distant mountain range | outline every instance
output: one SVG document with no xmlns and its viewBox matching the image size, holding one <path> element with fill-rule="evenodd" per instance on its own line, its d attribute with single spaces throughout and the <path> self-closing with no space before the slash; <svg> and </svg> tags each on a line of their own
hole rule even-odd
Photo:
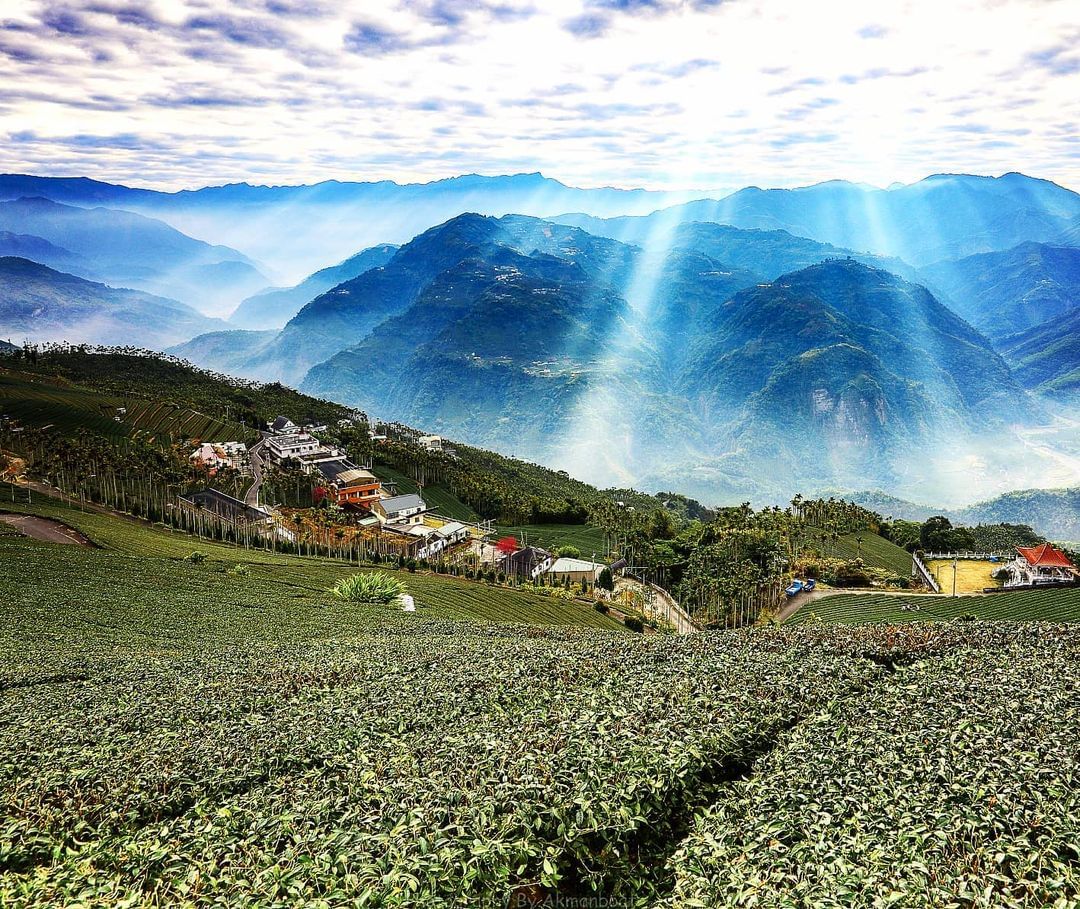
<svg viewBox="0 0 1080 909">
<path fill-rule="evenodd" d="M 1051 183 L 1012 173 L 999 178 L 946 175 L 884 190 L 837 181 L 797 190 L 743 190 L 725 198 L 669 204 L 671 196 L 614 190 L 578 190 L 536 175 L 469 177 L 423 185 L 326 183 L 311 187 L 222 187 L 168 194 L 79 180 L 0 177 L 0 194 L 22 194 L 0 208 L 0 246 L 77 275 L 146 288 L 174 286 L 205 299 L 241 301 L 227 325 L 214 321 L 179 337 L 169 321 L 143 327 L 142 342 L 224 372 L 287 382 L 380 415 L 567 469 L 586 480 L 678 489 L 710 501 L 781 500 L 795 487 L 809 491 L 876 486 L 929 501 L 953 502 L 1009 486 L 1071 484 L 1080 472 L 1080 441 L 1067 414 L 1080 405 L 1077 297 L 1080 250 L 1068 244 L 1080 220 L 1080 196 Z M 209 238 L 235 237 L 246 253 L 262 248 L 280 274 L 308 261 L 321 266 L 292 287 L 270 287 L 243 253 L 195 240 L 180 229 Z M 566 211 L 573 202 L 585 212 L 540 219 L 527 213 Z M 61 201 L 22 197 L 27 193 L 60 195 Z"/>
<path fill-rule="evenodd" d="M 633 228 L 639 241 L 643 235 L 662 235 L 678 224 L 690 222 L 715 222 L 743 228 L 787 231 L 795 235 L 863 252 L 897 257 L 918 267 L 945 259 L 954 259 L 980 252 L 1008 249 L 1026 241 L 1057 242 L 1080 218 L 1080 195 L 1055 184 L 1014 173 L 995 178 L 964 175 L 936 175 L 916 183 L 880 190 L 839 180 L 798 189 L 744 189 L 722 199 L 694 201 L 655 212 Z M 554 220 L 583 224 L 579 215 L 565 215 Z M 626 229 L 618 223 L 608 229 L 614 232 Z M 604 233 L 595 223 L 588 229 Z"/>
<path fill-rule="evenodd" d="M 213 246 L 184 234 L 161 221 L 130 212 L 103 208 L 88 209 L 65 205 L 41 198 L 24 198 L 0 203 L 0 250 L 21 253 L 51 266 L 67 269 L 80 276 L 122 287 L 131 287 L 182 300 L 207 313 L 231 309 L 238 299 L 267 284 L 267 280 L 244 255 L 226 247 Z"/>
<path fill-rule="evenodd" d="M 844 494 L 847 500 L 895 518 L 923 521 L 934 515 L 944 515 L 954 522 L 970 525 L 1000 523 L 1028 524 L 1041 534 L 1055 541 L 1080 542 L 1080 487 L 1056 489 L 1028 489 L 1012 491 L 961 509 L 944 509 L 915 503 L 877 491 Z"/>
<path fill-rule="evenodd" d="M 427 183 L 399 184 L 392 181 L 360 182 L 327 181 L 304 186 L 257 186 L 241 183 L 170 193 L 128 187 L 80 178 L 55 178 L 13 174 L 0 175 L 0 200 L 37 196 L 74 206 L 121 208 L 162 219 L 183 232 L 242 250 L 254 259 L 269 263 L 287 277 L 297 278 L 367 247 L 407 241 L 432 225 L 439 224 L 460 213 L 550 215 L 568 211 L 583 211 L 600 216 L 646 213 L 671 204 L 705 196 L 708 192 L 670 192 L 630 189 L 571 187 L 536 172 L 501 176 L 465 175 Z"/>
<path fill-rule="evenodd" d="M 37 341 L 84 341 L 93 343 L 157 347 L 223 326 L 222 322 L 207 317 L 182 303 L 137 291 L 114 288 L 57 271 L 23 258 L 1 257 L 0 262 L 0 335 L 19 341 L 25 336 Z"/>
</svg>

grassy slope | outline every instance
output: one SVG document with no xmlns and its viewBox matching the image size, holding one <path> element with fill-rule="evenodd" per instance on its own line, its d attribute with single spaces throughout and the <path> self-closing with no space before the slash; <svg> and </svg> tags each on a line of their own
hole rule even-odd
<svg viewBox="0 0 1080 909">
<path fill-rule="evenodd" d="M 944 621 L 972 615 L 980 619 L 1028 621 L 1033 620 L 1055 622 L 1080 622 L 1080 589 L 1025 591 L 978 596 L 939 596 L 935 595 L 904 597 L 875 594 L 845 594 L 827 597 L 805 604 L 785 624 L 801 624 L 817 621 L 830 624 L 892 623 L 922 621 Z"/>
<path fill-rule="evenodd" d="M 334 582 L 357 568 L 334 560 L 295 557 L 198 540 L 186 534 L 140 525 L 99 514 L 80 512 L 78 508 L 35 496 L 33 506 L 9 501 L 10 486 L 0 490 L 0 509 L 34 513 L 60 520 L 80 530 L 103 549 L 77 550 L 17 540 L 4 554 L 3 562 L 19 566 L 18 577 L 39 576 L 59 590 L 70 587 L 75 577 L 88 597 L 104 596 L 117 585 L 178 602 L 196 603 L 211 612 L 255 590 L 267 609 L 288 611 L 291 606 L 319 606 L 334 602 L 325 592 Z M 432 615 L 454 619 L 617 628 L 618 624 L 588 607 L 460 579 L 418 573 L 394 572 L 404 579 L 419 606 L 429 608 Z M 207 555 L 209 560 L 200 566 L 178 561 L 197 549 Z M 245 565 L 246 575 L 230 574 L 228 570 L 240 562 Z M 214 596 L 204 595 L 208 578 L 213 579 Z M 154 579 L 143 591 L 141 577 Z M 103 568 L 107 569 L 98 582 L 92 581 Z M 284 612 L 281 619 L 292 621 Z M 14 588 L 3 595 L 14 595 Z"/>
<path fill-rule="evenodd" d="M 453 519 L 474 522 L 478 519 L 475 511 L 460 501 L 447 489 L 438 485 L 429 485 L 422 490 L 423 497 L 428 506 L 440 514 Z M 417 483 L 409 477 L 393 468 L 386 465 L 375 465 L 372 470 L 382 481 L 393 480 L 397 485 L 398 494 L 417 493 L 421 491 Z"/>
<path fill-rule="evenodd" d="M 498 525 L 497 530 L 498 537 L 510 535 L 520 539 L 523 532 L 527 537 L 529 544 L 535 544 L 553 551 L 559 547 L 569 545 L 577 547 L 586 558 L 595 553 L 598 557 L 604 554 L 606 549 L 603 530 L 597 527 L 585 525 L 549 524 L 511 526 L 507 525 Z"/>
<path fill-rule="evenodd" d="M 825 544 L 826 556 L 848 560 L 856 559 L 861 550 L 861 556 L 867 565 L 886 569 L 904 577 L 910 576 L 912 563 L 912 555 L 893 543 L 868 531 L 842 535 L 838 541 Z M 856 537 L 863 537 L 861 548 L 856 541 Z"/>
<path fill-rule="evenodd" d="M 30 426 L 43 427 L 50 425 L 57 430 L 69 435 L 83 427 L 114 439 L 141 433 L 152 436 L 169 436 L 210 440 L 231 440 L 251 437 L 251 431 L 236 423 L 217 419 L 182 405 L 120 396 L 66 385 L 48 377 L 32 377 L 0 369 L 0 411 Z M 117 407 L 127 407 L 127 412 L 118 423 L 114 418 Z"/>
</svg>

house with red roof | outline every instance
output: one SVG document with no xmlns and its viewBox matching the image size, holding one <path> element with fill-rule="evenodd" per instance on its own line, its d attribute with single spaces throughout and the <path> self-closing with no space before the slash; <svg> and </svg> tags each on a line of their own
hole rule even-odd
<svg viewBox="0 0 1080 909">
<path fill-rule="evenodd" d="M 1004 572 L 1008 574 L 1003 587 L 1011 588 L 1075 582 L 1080 580 L 1080 573 L 1067 556 L 1060 550 L 1048 542 L 1036 547 L 1018 547 L 1016 559 L 1004 566 Z"/>
</svg>

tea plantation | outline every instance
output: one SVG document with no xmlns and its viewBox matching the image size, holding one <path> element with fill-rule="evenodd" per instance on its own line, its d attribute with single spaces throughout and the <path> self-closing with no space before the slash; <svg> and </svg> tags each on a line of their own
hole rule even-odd
<svg viewBox="0 0 1080 909">
<path fill-rule="evenodd" d="M 125 551 L 162 536 L 176 546 L 193 542 L 129 524 L 102 550 L 0 539 L 0 906 L 501 906 L 601 896 L 618 906 L 1076 906 L 1080 901 L 1080 629 L 1069 625 L 966 622 L 765 628 L 681 637 L 644 637 L 604 628 L 604 616 L 483 585 L 401 574 L 424 607 L 414 614 L 337 600 L 327 590 L 348 566 L 205 546 L 207 561 Z M 66 514 L 87 529 L 111 518 Z"/>
</svg>

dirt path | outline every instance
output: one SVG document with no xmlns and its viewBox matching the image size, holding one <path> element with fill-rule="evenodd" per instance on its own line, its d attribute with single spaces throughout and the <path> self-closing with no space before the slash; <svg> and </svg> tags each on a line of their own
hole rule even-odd
<svg viewBox="0 0 1080 909">
<path fill-rule="evenodd" d="M 0 514 L 0 521 L 12 526 L 24 535 L 37 540 L 55 543 L 88 546 L 93 545 L 85 536 L 76 530 L 60 522 L 45 518 L 31 515 L 9 514 Z"/>
</svg>

